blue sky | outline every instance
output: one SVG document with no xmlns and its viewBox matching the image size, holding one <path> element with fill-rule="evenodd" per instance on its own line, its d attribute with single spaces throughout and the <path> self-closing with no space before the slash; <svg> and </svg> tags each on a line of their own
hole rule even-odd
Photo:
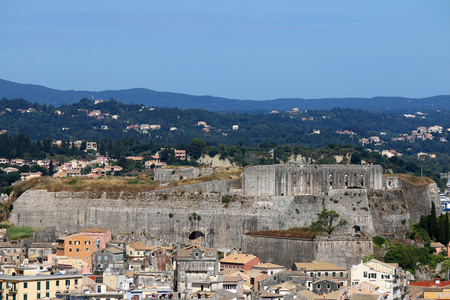
<svg viewBox="0 0 450 300">
<path fill-rule="evenodd" d="M 0 78 L 21 83 L 39 84 L 58 89 L 90 90 L 94 91 L 142 87 L 160 91 L 178 92 L 196 95 L 210 95 L 238 99 L 313 98 L 395 96 L 418 98 L 450 93 L 450 1 L 334 1 L 210 1 L 115 1 L 111 0 L 45 1 L 2 0 L 0 6 Z"/>
</svg>

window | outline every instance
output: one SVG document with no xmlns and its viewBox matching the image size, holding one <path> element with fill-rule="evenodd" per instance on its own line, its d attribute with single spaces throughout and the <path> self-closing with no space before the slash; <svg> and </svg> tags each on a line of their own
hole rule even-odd
<svg viewBox="0 0 450 300">
<path fill-rule="evenodd" d="M 75 241 L 75 245 L 80 245 L 80 241 Z"/>
<path fill-rule="evenodd" d="M 327 284 L 327 289 L 330 289 L 331 288 L 331 284 Z"/>
<path fill-rule="evenodd" d="M 319 277 L 321 277 L 321 272 L 318 272 L 317 275 Z"/>
<path fill-rule="evenodd" d="M 37 284 L 37 290 L 40 290 L 41 288 L 41 282 L 38 281 Z"/>
<path fill-rule="evenodd" d="M 50 297 L 50 293 L 48 291 L 46 294 L 47 299 L 48 298 Z"/>
<path fill-rule="evenodd" d="M 368 277 L 368 273 L 366 272 L 364 272 L 363 275 L 364 278 L 367 278 Z"/>
<path fill-rule="evenodd" d="M 72 248 L 69 248 L 69 252 L 72 252 Z"/>
<path fill-rule="evenodd" d="M 343 277 L 343 272 L 340 272 L 340 277 Z"/>
<path fill-rule="evenodd" d="M 441 293 L 437 293 L 437 298 L 441 298 Z"/>
<path fill-rule="evenodd" d="M 28 282 L 24 282 L 23 287 L 24 289 L 28 287 Z M 0 284 L 0 288 L 1 290 L 1 286 Z"/>
<path fill-rule="evenodd" d="M 60 285 L 59 280 L 56 280 L 56 286 L 59 286 Z"/>
<path fill-rule="evenodd" d="M 70 285 L 70 280 L 65 280 L 65 285 L 68 286 Z"/>
<path fill-rule="evenodd" d="M 47 290 L 50 289 L 50 281 L 46 281 L 46 288 Z"/>
<path fill-rule="evenodd" d="M 325 272 L 325 276 L 328 276 L 328 272 Z"/>
<path fill-rule="evenodd" d="M 106 254 L 104 257 L 105 262 L 106 261 L 108 260 L 108 256 Z"/>
<path fill-rule="evenodd" d="M 449 293 L 445 293 L 445 298 L 449 298 Z"/>
<path fill-rule="evenodd" d="M 332 277 L 336 277 L 336 272 L 332 272 Z"/>
<path fill-rule="evenodd" d="M 154 252 L 150 255 L 153 257 L 155 257 L 155 253 Z"/>
<path fill-rule="evenodd" d="M 275 276 L 272 278 L 276 281 L 277 280 L 277 276 Z"/>
<path fill-rule="evenodd" d="M 162 258 L 162 252 L 159 252 L 158 257 L 161 258 Z"/>
<path fill-rule="evenodd" d="M 23 296 L 23 300 L 27 300 L 27 294 L 24 294 Z"/>
<path fill-rule="evenodd" d="M 41 294 L 39 293 L 37 293 L 37 299 L 40 299 L 41 298 Z"/>
<path fill-rule="evenodd" d="M 85 241 L 85 245 L 89 245 L 90 243 L 90 241 Z"/>
<path fill-rule="evenodd" d="M 314 276 L 313 272 L 310 272 L 310 277 L 313 277 Z"/>
<path fill-rule="evenodd" d="M 72 245 L 72 241 L 70 239 L 69 244 L 70 245 Z"/>
<path fill-rule="evenodd" d="M 317 284 L 317 289 L 320 289 L 321 287 L 321 285 L 319 284 Z"/>
<path fill-rule="evenodd" d="M 137 255 L 140 255 L 140 252 L 138 250 Z"/>
<path fill-rule="evenodd" d="M 76 252 L 79 252 L 79 248 L 76 248 Z"/>
<path fill-rule="evenodd" d="M 74 279 L 74 284 L 77 285 L 78 283 L 78 279 Z"/>
<path fill-rule="evenodd" d="M 86 252 L 89 252 L 89 248 L 86 248 Z"/>
</svg>

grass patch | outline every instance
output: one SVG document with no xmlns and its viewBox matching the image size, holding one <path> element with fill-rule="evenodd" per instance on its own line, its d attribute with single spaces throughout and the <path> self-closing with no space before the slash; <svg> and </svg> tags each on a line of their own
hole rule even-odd
<svg viewBox="0 0 450 300">
<path fill-rule="evenodd" d="M 11 224 L 5 223 L 0 223 L 0 228 L 3 228 L 7 229 L 8 235 L 10 240 L 17 240 L 21 239 L 32 238 L 34 232 L 38 231 L 38 229 L 33 228 L 26 226 L 16 226 Z"/>
</svg>

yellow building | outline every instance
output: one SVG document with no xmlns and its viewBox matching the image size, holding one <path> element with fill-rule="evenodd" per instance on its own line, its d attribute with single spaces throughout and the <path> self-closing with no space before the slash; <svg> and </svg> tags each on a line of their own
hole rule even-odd
<svg viewBox="0 0 450 300">
<path fill-rule="evenodd" d="M 0 275 L 0 300 L 30 300 L 55 297 L 57 291 L 62 292 L 74 290 L 76 288 L 82 283 L 82 275 L 45 275 L 37 274 L 35 270 L 18 267 L 19 268 L 9 268 L 6 273 L 10 275 Z"/>
<path fill-rule="evenodd" d="M 450 287 L 448 286 L 444 287 L 442 287 L 430 288 L 424 289 L 424 293 L 423 298 L 426 299 L 450 299 Z"/>
</svg>

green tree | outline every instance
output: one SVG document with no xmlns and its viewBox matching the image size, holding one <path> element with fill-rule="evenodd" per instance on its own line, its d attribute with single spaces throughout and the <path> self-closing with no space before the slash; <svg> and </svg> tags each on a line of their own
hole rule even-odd
<svg viewBox="0 0 450 300">
<path fill-rule="evenodd" d="M 192 157 L 191 158 L 196 160 L 200 158 L 203 152 L 206 147 L 206 143 L 201 139 L 194 139 L 188 144 L 187 149 L 188 154 Z"/>
<path fill-rule="evenodd" d="M 317 214 L 318 218 L 317 221 L 311 223 L 310 230 L 313 232 L 320 232 L 324 231 L 331 235 L 333 231 L 339 227 L 345 226 L 348 222 L 344 219 L 340 218 L 340 214 L 333 210 L 328 210 L 324 207 L 322 211 L 321 212 Z"/>
<path fill-rule="evenodd" d="M 450 227 L 448 213 L 446 213 L 444 219 L 444 240 L 441 242 L 445 245 L 449 245 L 448 244 L 450 241 Z"/>
<path fill-rule="evenodd" d="M 449 274 L 450 270 L 450 259 L 449 259 L 442 261 L 441 269 L 441 273 Z M 449 279 L 448 277 L 447 280 Z"/>
<path fill-rule="evenodd" d="M 400 267 L 401 267 L 405 270 L 410 270 L 408 271 L 414 272 L 418 261 L 417 256 L 413 248 L 399 243 L 394 243 L 389 249 L 386 253 L 384 258 L 385 262 L 392 263 L 398 263 Z"/>
<path fill-rule="evenodd" d="M 50 159 L 49 168 L 49 172 L 48 170 L 49 176 L 53 176 L 54 172 L 54 166 L 52 160 L 53 159 Z"/>
<path fill-rule="evenodd" d="M 429 231 L 429 235 L 431 239 L 436 239 L 438 236 L 438 227 L 436 215 L 436 208 L 434 202 L 432 202 L 431 212 L 429 222 L 430 222 Z"/>
</svg>

